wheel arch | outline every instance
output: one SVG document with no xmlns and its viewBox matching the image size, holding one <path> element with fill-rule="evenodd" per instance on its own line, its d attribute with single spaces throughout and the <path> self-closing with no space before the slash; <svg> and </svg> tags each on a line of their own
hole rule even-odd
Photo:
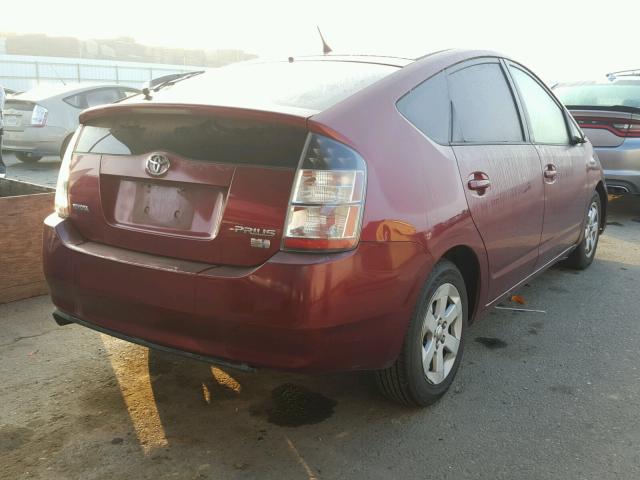
<svg viewBox="0 0 640 480">
<path fill-rule="evenodd" d="M 64 154 L 69 143 L 72 137 L 73 137 L 74 131 L 73 131 L 69 133 L 63 138 L 61 145 L 60 143 L 60 149 L 59 154 L 61 160 L 64 156 Z"/>
<path fill-rule="evenodd" d="M 600 227 L 600 232 L 603 232 L 606 226 L 607 217 L 608 199 L 607 191 L 603 181 L 601 179 L 596 186 L 596 191 L 600 198 L 601 207 L 600 224 L 599 229 Z"/>
<path fill-rule="evenodd" d="M 472 248 L 466 245 L 457 245 L 446 251 L 441 257 L 450 261 L 455 265 L 462 274 L 467 292 L 469 307 L 469 322 L 471 322 L 477 317 L 480 301 L 481 271 L 480 260 Z"/>
</svg>

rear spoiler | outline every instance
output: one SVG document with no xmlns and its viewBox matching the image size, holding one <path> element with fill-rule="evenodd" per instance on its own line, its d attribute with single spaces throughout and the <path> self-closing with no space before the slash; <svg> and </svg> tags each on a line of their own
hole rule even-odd
<svg viewBox="0 0 640 480">
<path fill-rule="evenodd" d="M 640 114 L 640 108 L 636 107 L 626 106 L 616 105 L 618 106 L 601 106 L 579 105 L 564 105 L 569 110 L 582 110 L 605 111 L 609 111 L 627 113 L 636 114 Z"/>
<path fill-rule="evenodd" d="M 299 109 L 289 109 L 285 107 L 275 110 L 264 110 L 248 108 L 194 104 L 162 103 L 115 103 L 106 105 L 93 107 L 85 110 L 81 113 L 79 119 L 81 124 L 90 123 L 92 120 L 124 114 L 181 114 L 220 115 L 231 117 L 238 117 L 256 120 L 273 121 L 294 126 L 306 127 L 307 118 L 318 112 Z"/>
</svg>

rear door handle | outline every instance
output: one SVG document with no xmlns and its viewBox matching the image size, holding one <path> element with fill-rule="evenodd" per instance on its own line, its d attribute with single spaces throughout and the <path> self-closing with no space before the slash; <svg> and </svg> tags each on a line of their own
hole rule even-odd
<svg viewBox="0 0 640 480">
<path fill-rule="evenodd" d="M 468 179 L 467 186 L 470 190 L 475 191 L 482 195 L 491 186 L 491 182 L 487 174 L 483 172 L 475 172 L 470 175 Z"/>
</svg>

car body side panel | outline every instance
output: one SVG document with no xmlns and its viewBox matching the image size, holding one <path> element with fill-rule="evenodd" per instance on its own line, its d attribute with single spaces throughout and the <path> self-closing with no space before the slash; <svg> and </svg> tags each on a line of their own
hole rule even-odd
<svg viewBox="0 0 640 480">
<path fill-rule="evenodd" d="M 450 248 L 461 245 L 472 249 L 480 265 L 481 286 L 478 298 L 480 305 L 485 305 L 489 296 L 486 255 L 483 243 L 471 218 L 455 157 L 450 147 L 438 145 L 427 138 L 404 118 L 397 110 L 396 101 L 415 85 L 449 65 L 450 61 L 435 59 L 440 55 L 462 61 L 465 57 L 459 54 L 436 54 L 430 63 L 419 68 L 412 64 L 382 80 L 331 108 L 311 117 L 310 128 L 339 132 L 340 138 L 359 152 L 368 164 L 367 196 L 363 220 L 361 241 L 410 241 L 419 243 L 436 260 L 442 257 Z M 426 277 L 415 279 L 418 285 L 424 284 Z"/>
<path fill-rule="evenodd" d="M 491 186 L 484 193 L 467 190 L 466 194 L 473 218 L 484 241 L 488 256 L 490 276 L 489 292 L 491 301 L 508 291 L 514 285 L 533 272 L 538 256 L 538 247 L 541 233 L 544 207 L 544 193 L 542 177 L 542 168 L 535 148 L 527 143 L 520 145 L 474 145 L 454 147 L 464 184 L 476 172 L 482 172 L 490 178 Z"/>
<path fill-rule="evenodd" d="M 586 203 L 591 196 L 592 188 L 588 193 L 587 186 L 587 168 L 588 158 L 592 158 L 591 147 L 584 144 L 576 145 L 536 145 L 543 163 L 554 165 L 557 171 L 557 177 L 553 182 L 545 181 L 545 205 L 543 234 L 540 245 L 540 256 L 537 267 L 541 267 L 566 251 L 579 241 L 581 227 L 583 222 Z"/>
</svg>

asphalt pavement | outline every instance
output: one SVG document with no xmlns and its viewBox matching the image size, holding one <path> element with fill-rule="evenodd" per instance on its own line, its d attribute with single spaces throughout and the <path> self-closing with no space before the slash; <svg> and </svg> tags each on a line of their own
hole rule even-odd
<svg viewBox="0 0 640 480">
<path fill-rule="evenodd" d="M 44 296 L 0 306 L 0 479 L 33 479 L 297 479 L 640 479 L 640 199 L 616 199 L 610 205 L 609 227 L 601 240 L 594 265 L 581 273 L 555 266 L 517 292 L 526 302 L 525 306 L 545 313 L 517 313 L 498 309 L 469 328 L 462 366 L 447 396 L 428 409 L 407 409 L 380 398 L 368 373 L 311 376 L 263 371 L 250 374 L 218 369 L 199 362 L 149 350 L 74 325 L 59 327 L 51 320 L 52 303 Z M 9 163 L 10 175 L 36 181 L 43 172 L 57 169 L 52 160 L 32 166 Z"/>
<path fill-rule="evenodd" d="M 7 168 L 7 178 L 48 186 L 55 187 L 57 180 L 57 176 L 61 161 L 58 156 L 48 156 L 35 163 L 24 163 L 18 160 L 12 152 L 4 151 L 2 154 L 4 162 Z"/>
</svg>

